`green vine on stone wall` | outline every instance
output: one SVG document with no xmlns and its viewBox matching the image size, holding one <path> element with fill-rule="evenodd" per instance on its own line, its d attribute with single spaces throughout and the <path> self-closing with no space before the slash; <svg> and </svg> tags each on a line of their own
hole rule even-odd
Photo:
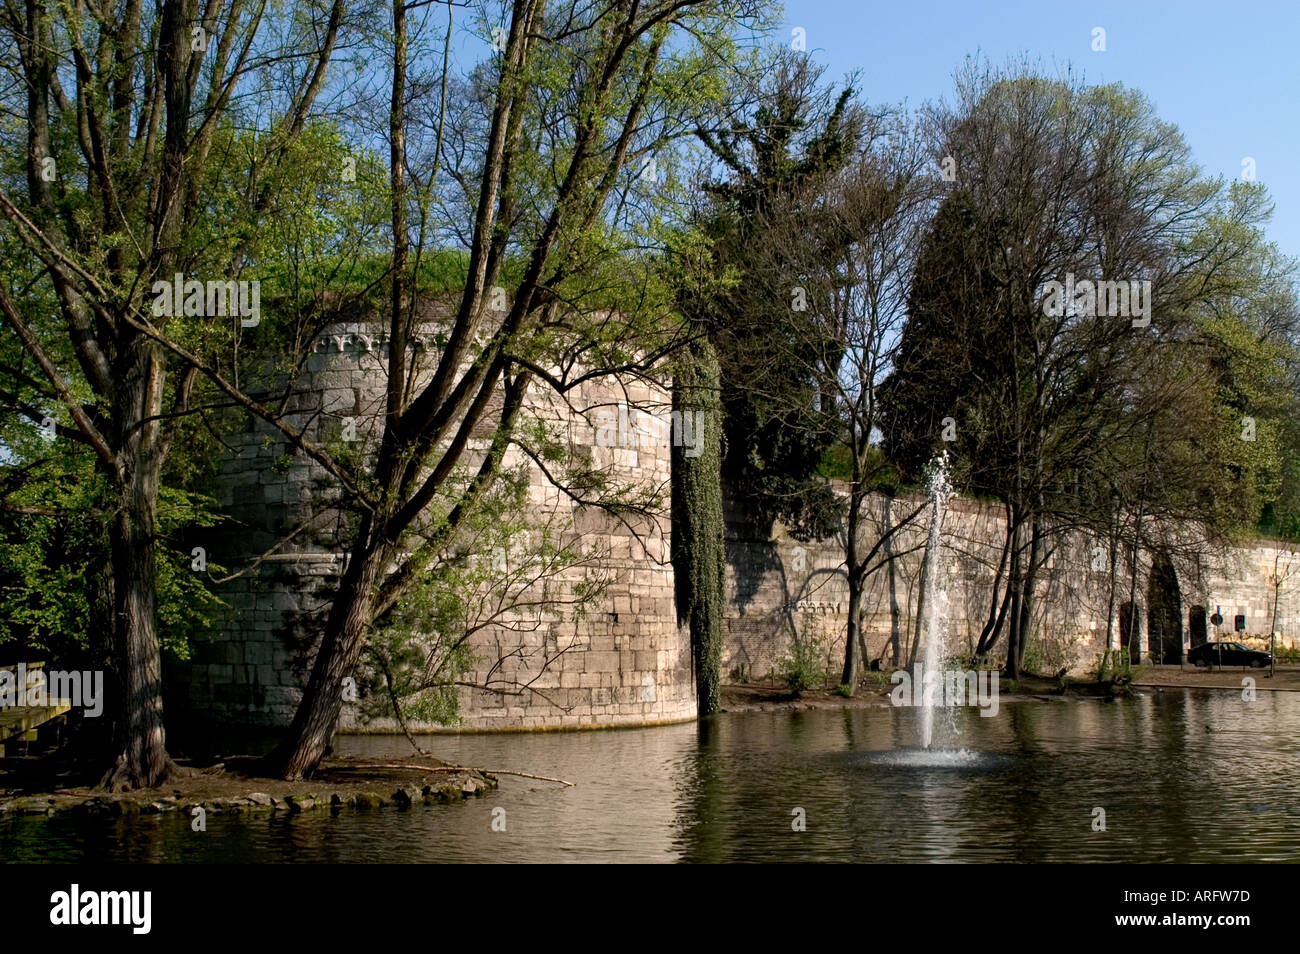
<svg viewBox="0 0 1300 954">
<path fill-rule="evenodd" d="M 697 456 L 687 456 L 677 440 L 673 448 L 672 539 L 678 625 L 689 625 L 699 713 L 702 717 L 718 711 L 721 704 L 722 619 L 725 606 L 724 578 L 725 560 L 721 483 L 721 406 L 719 390 L 719 365 L 712 345 L 703 335 L 683 350 L 674 380 L 673 407 L 683 415 L 700 413 L 704 429 L 702 449 Z"/>
</svg>

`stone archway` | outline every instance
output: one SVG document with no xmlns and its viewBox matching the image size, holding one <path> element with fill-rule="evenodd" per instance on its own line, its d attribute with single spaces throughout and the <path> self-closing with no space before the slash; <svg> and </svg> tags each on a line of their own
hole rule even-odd
<svg viewBox="0 0 1300 954">
<path fill-rule="evenodd" d="M 1141 661 L 1141 653 L 1142 605 L 1138 604 L 1135 612 L 1133 603 L 1126 601 L 1119 605 L 1120 651 L 1128 653 L 1130 665 L 1138 665 Z M 1136 625 L 1137 632 L 1133 633 Z"/>
<path fill-rule="evenodd" d="M 1152 660 L 1166 664 L 1182 664 L 1182 618 L 1180 592 L 1176 572 L 1167 555 L 1159 554 L 1154 558 L 1148 582 L 1147 647 Z"/>
<path fill-rule="evenodd" d="M 1206 607 L 1199 605 L 1194 605 L 1189 612 L 1190 647 L 1195 647 L 1203 644 L 1208 641 L 1208 632 Z"/>
</svg>

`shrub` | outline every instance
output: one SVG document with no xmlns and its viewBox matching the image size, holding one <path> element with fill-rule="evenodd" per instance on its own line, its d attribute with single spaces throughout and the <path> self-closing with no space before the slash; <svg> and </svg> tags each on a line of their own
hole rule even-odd
<svg viewBox="0 0 1300 954">
<path fill-rule="evenodd" d="M 892 673 L 885 671 L 871 671 L 866 674 L 869 680 L 874 683 L 874 687 L 878 689 L 885 689 L 891 686 L 891 679 Z"/>
<path fill-rule="evenodd" d="M 795 697 L 808 690 L 825 684 L 827 677 L 825 646 L 825 637 L 819 636 L 806 627 L 804 632 L 792 640 L 790 650 L 777 660 L 777 675 Z"/>
</svg>

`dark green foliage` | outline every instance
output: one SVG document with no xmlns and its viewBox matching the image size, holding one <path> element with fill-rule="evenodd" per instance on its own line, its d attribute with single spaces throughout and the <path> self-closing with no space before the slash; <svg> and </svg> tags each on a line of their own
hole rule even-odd
<svg viewBox="0 0 1300 954">
<path fill-rule="evenodd" d="M 810 369 L 822 366 L 825 339 L 807 331 L 813 315 L 798 261 L 833 261 L 845 238 L 823 211 L 827 189 L 860 148 L 865 117 L 851 86 L 835 94 L 821 82 L 822 71 L 800 54 L 787 51 L 777 54 L 743 128 L 704 139 L 727 173 L 705 189 L 713 200 L 701 216 L 700 229 L 710 240 L 717 270 L 731 273 L 736 281 L 707 302 L 687 302 L 685 309 L 708 333 L 719 355 L 724 416 L 723 473 L 728 484 L 756 518 L 781 519 L 798 538 L 826 535 L 838 525 L 838 506 L 817 468 L 839 435 L 836 415 Z M 782 248 L 791 230 L 816 252 Z"/>
<path fill-rule="evenodd" d="M 960 486 L 980 496 L 1000 493 L 1007 469 L 1014 465 L 1015 437 L 1010 412 L 1015 387 L 1030 371 L 1033 313 L 1009 300 L 995 271 L 1002 230 L 983 216 L 970 194 L 957 190 L 939 208 L 921 253 L 909 299 L 909 317 L 900 341 L 894 371 L 882 389 L 883 444 L 886 455 L 911 481 L 919 480 L 927 462 L 939 451 L 949 449 Z M 944 441 L 945 421 L 952 417 L 951 441 Z"/>
<path fill-rule="evenodd" d="M 106 666 L 110 652 L 91 609 L 108 560 L 105 524 L 108 514 L 104 481 L 91 471 L 87 454 L 75 457 L 72 469 L 38 468 L 26 472 L 35 479 L 3 500 L 4 505 L 18 510 L 0 510 L 0 658 L 57 661 L 67 664 Z M 224 568 L 209 561 L 202 572 L 192 569 L 191 543 L 200 544 L 202 528 L 215 524 L 215 502 L 196 494 L 165 487 L 159 500 L 158 613 L 161 648 L 173 659 L 188 658 L 195 637 L 207 630 L 220 602 L 210 590 L 211 575 L 223 573 Z M 52 460 L 66 467 L 68 460 L 52 454 Z M 48 512 L 21 512 L 20 508 L 40 509 Z"/>
<path fill-rule="evenodd" d="M 721 486 L 719 372 L 717 359 L 707 338 L 699 337 L 682 351 L 674 381 L 673 408 L 682 414 L 703 412 L 703 449 L 697 457 L 687 457 L 682 446 L 673 447 L 672 541 L 677 613 L 680 625 L 690 625 L 699 715 L 710 715 L 720 708 L 722 621 L 725 604 L 724 578 L 725 558 Z"/>
</svg>

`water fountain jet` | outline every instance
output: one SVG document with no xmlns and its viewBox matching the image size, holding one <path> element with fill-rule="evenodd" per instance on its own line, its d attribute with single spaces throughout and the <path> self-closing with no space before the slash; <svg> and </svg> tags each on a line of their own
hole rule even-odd
<svg viewBox="0 0 1300 954">
<path fill-rule="evenodd" d="M 940 536 L 946 503 L 953 494 L 947 471 L 947 452 L 942 452 L 931 460 L 927 468 L 926 485 L 930 500 L 930 521 L 922 568 L 922 583 L 918 616 L 918 652 L 922 660 L 923 685 L 919 688 L 921 692 L 921 734 L 923 747 L 929 750 L 933 741 L 935 706 L 943 702 L 943 671 L 947 638 L 948 599 L 946 582 L 943 578 L 940 550 Z"/>
</svg>

